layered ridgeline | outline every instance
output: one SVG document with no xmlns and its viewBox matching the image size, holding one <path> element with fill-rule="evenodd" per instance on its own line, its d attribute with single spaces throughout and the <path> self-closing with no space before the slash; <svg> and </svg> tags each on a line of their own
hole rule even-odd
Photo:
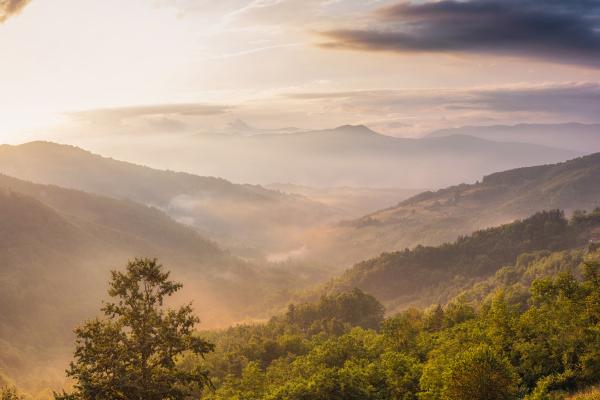
<svg viewBox="0 0 600 400">
<path fill-rule="evenodd" d="M 412 306 L 428 306 L 432 304 L 444 304 L 462 292 L 491 277 L 504 266 L 515 264 L 519 256 L 525 253 L 574 249 L 595 241 L 600 241 L 600 208 L 591 213 L 578 212 L 572 219 L 567 220 L 561 211 L 549 211 L 538 213 L 529 218 L 501 226 L 475 232 L 471 235 L 462 237 L 454 242 L 435 247 L 418 246 L 414 249 L 382 254 L 378 257 L 358 263 L 340 277 L 327 284 L 321 292 L 343 292 L 356 287 L 374 296 L 384 303 L 389 312 Z"/>
<path fill-rule="evenodd" d="M 33 142 L 18 146 L 0 146 L 0 173 L 39 183 L 52 184 L 121 199 L 125 198 L 161 209 L 174 218 L 189 225 L 240 255 L 256 258 L 263 256 L 281 259 L 309 248 L 311 238 L 319 238 L 319 244 L 328 242 L 330 232 L 326 232 L 327 240 L 320 238 L 323 228 L 342 219 L 355 218 L 359 209 L 362 214 L 367 206 L 376 205 L 377 209 L 401 200 L 409 191 L 399 192 L 395 199 L 382 203 L 393 191 L 379 190 L 381 201 L 375 201 L 360 190 L 313 190 L 297 186 L 271 186 L 279 190 L 269 190 L 262 186 L 234 184 L 224 179 L 158 170 L 99 156 L 75 147 L 44 142 Z M 211 164 L 226 165 L 232 163 L 249 171 L 259 171 L 264 180 L 302 182 L 308 177 L 322 179 L 317 183 L 328 186 L 338 183 L 362 183 L 370 187 L 393 183 L 393 187 L 435 187 L 441 183 L 469 181 L 479 174 L 504 168 L 566 159 L 575 153 L 527 144 L 497 143 L 471 137 L 462 137 L 423 139 L 400 139 L 377 134 L 365 127 L 342 127 L 334 130 L 282 135 L 264 135 L 244 137 L 220 150 L 207 147 L 171 150 L 168 143 L 157 158 L 184 159 L 186 151 L 193 149 L 195 159 L 201 164 L 214 159 L 199 170 L 212 171 Z M 389 250 L 388 241 L 397 242 L 394 233 L 386 233 L 383 240 L 375 239 L 375 253 L 359 253 L 353 261 L 376 254 L 380 250 Z M 320 260 L 336 259 L 337 254 L 353 254 L 336 248 L 332 253 L 317 253 Z M 244 148 L 244 155 L 232 150 Z M 345 180 L 352 176 L 361 177 L 357 180 Z M 369 242 L 369 237 L 358 237 L 362 241 Z M 406 245 L 422 242 L 420 238 Z M 153 155 L 140 151 L 146 158 Z M 218 138 L 228 144 L 228 138 Z M 340 243 L 345 248 L 345 237 Z M 405 181 L 409 176 L 414 182 Z"/>
<path fill-rule="evenodd" d="M 590 210 L 600 205 L 600 153 L 556 164 L 522 168 L 492 174 L 484 177 L 480 182 L 449 187 L 435 192 L 426 192 L 401 202 L 396 206 L 370 214 L 359 219 L 347 221 L 324 233 L 314 243 L 314 249 L 344 262 L 354 262 L 377 255 L 385 251 L 393 251 L 418 245 L 435 245 L 455 240 L 458 236 L 469 234 L 479 229 L 495 226 L 528 216 L 542 210 L 561 209 L 569 213 L 577 209 Z"/>
<path fill-rule="evenodd" d="M 110 153 L 120 158 L 147 165 L 208 175 L 220 176 L 234 181 L 267 184 L 275 182 L 289 182 L 301 185 L 323 187 L 345 186 L 364 187 L 437 188 L 463 182 L 473 182 L 484 174 L 519 167 L 558 162 L 586 154 L 590 150 L 574 151 L 527 143 L 503 143 L 464 135 L 418 138 L 399 138 L 378 133 L 364 126 L 347 125 L 332 129 L 294 133 L 228 134 L 198 134 L 179 140 L 170 137 L 160 141 L 160 145 L 141 136 L 139 139 L 128 137 L 121 148 L 102 148 L 100 143 L 94 144 L 101 153 Z"/>
<path fill-rule="evenodd" d="M 468 126 L 456 128 L 441 129 L 433 132 L 428 135 L 429 138 L 459 135 L 467 135 L 489 140 L 509 142 L 517 142 L 535 144 L 542 144 L 548 146 L 587 153 L 600 151 L 600 124 L 564 123 L 566 124 L 530 124 L 479 126 Z"/>
<path fill-rule="evenodd" d="M 339 217 L 340 211 L 298 195 L 290 195 L 267 189 L 256 185 L 234 184 L 224 179 L 158 170 L 99 156 L 76 147 L 45 142 L 33 142 L 17 146 L 0 145 L 0 173 L 37 183 L 52 184 L 121 199 L 127 199 L 159 208 L 178 220 L 194 227 L 203 234 L 241 252 L 240 248 L 257 249 L 267 252 L 288 250 L 291 245 L 286 241 L 307 227 Z"/>
<path fill-rule="evenodd" d="M 306 269 L 300 270 L 278 266 L 256 266 L 232 256 L 201 236 L 193 229 L 176 222 L 159 210 L 126 200 L 119 200 L 58 187 L 35 184 L 0 175 L 0 372 L 23 381 L 43 376 L 51 380 L 64 370 L 65 363 L 58 365 L 53 361 L 66 359 L 70 352 L 64 348 L 72 342 L 71 331 L 79 321 L 94 316 L 105 293 L 104 282 L 108 279 L 110 269 L 115 269 L 134 257 L 157 257 L 171 269 L 175 277 L 187 285 L 182 296 L 199 304 L 199 314 L 205 326 L 220 326 L 263 312 L 281 300 L 277 297 L 283 289 L 315 283 L 318 278 Z M 48 367 L 49 371 L 39 370 Z"/>
</svg>

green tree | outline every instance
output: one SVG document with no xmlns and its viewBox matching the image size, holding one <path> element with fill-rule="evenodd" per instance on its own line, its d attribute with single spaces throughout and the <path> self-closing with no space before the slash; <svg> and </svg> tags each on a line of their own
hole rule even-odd
<svg viewBox="0 0 600 400">
<path fill-rule="evenodd" d="M 22 400 L 23 398 L 24 397 L 20 396 L 15 388 L 6 387 L 1 390 L 0 391 L 0 400 Z"/>
<path fill-rule="evenodd" d="M 458 355 L 443 375 L 444 384 L 442 397 L 447 400 L 462 400 L 466 399 L 477 400 L 508 400 L 517 398 L 517 377 L 512 367 L 508 361 L 498 355 L 488 345 L 482 345 Z"/>
<path fill-rule="evenodd" d="M 109 292 L 114 301 L 105 304 L 102 310 L 104 318 L 90 321 L 75 330 L 76 340 L 75 360 L 67 371 L 67 375 L 75 380 L 75 390 L 73 394 L 54 395 L 57 400 L 118 400 L 172 400 L 183 399 L 210 384 L 207 374 L 201 367 L 185 370 L 177 366 L 177 359 L 186 352 L 203 355 L 213 350 L 213 345 L 194 335 L 194 327 L 200 321 L 193 314 L 189 304 L 176 309 L 166 309 L 164 300 L 180 289 L 182 285 L 169 280 L 169 275 L 155 259 L 137 259 L 128 263 L 125 273 L 113 271 Z"/>
</svg>

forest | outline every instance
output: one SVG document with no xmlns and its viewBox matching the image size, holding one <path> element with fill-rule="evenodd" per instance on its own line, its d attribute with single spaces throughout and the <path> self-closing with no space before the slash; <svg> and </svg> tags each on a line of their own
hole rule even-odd
<svg viewBox="0 0 600 400">
<path fill-rule="evenodd" d="M 593 241 L 586 244 L 575 243 L 567 250 L 541 250 L 519 254 L 514 263 L 506 265 L 446 302 L 424 308 L 408 307 L 398 312 L 389 312 L 377 298 L 357 288 L 323 295 L 316 302 L 289 303 L 287 310 L 265 322 L 245 323 L 222 330 L 194 330 L 198 320 L 189 304 L 177 309 L 167 308 L 168 298 L 181 288 L 180 284 L 169 280 L 169 273 L 156 260 L 140 259 L 129 263 L 125 271 L 112 271 L 109 294 L 115 301 L 103 305 L 104 318 L 87 321 L 77 329 L 75 360 L 67 372 L 74 382 L 75 393 L 54 394 L 56 399 L 66 400 L 135 398 L 154 399 L 342 399 L 405 400 L 516 399 L 539 400 L 596 398 L 592 388 L 600 381 L 600 246 Z M 578 212 L 569 222 L 559 213 L 542 213 L 532 219 L 562 221 L 560 230 L 568 236 L 594 226 L 598 211 L 589 214 Z M 459 239 L 458 243 L 480 240 L 493 232 L 507 236 L 519 236 L 520 229 L 508 226 Z M 1 400 L 26 399 L 17 389 L 6 385 Z M 138 365 L 142 354 L 147 354 L 148 372 Z M 548 231 L 558 248 L 567 243 Z M 157 392 L 135 392 L 143 389 Z"/>
<path fill-rule="evenodd" d="M 411 249 L 383 253 L 379 256 L 357 263 L 338 277 L 329 281 L 313 294 L 330 293 L 350 290 L 357 287 L 375 296 L 386 305 L 388 311 L 409 306 L 425 307 L 437 303 L 444 304 L 462 291 L 470 288 L 481 280 L 489 277 L 504 266 L 514 264 L 521 254 L 545 251 L 558 251 L 576 248 L 584 245 L 594 238 L 600 226 L 600 208 L 588 213 L 579 211 L 568 219 L 561 210 L 543 211 L 521 220 L 495 227 L 477 231 L 469 235 L 462 236 L 454 241 L 437 246 L 417 246 Z"/>
<path fill-rule="evenodd" d="M 216 344 L 215 352 L 202 361 L 192 357 L 181 360 L 184 367 L 203 362 L 213 373 L 214 391 L 206 390 L 205 397 L 211 399 L 547 399 L 559 399 L 597 383 L 600 378 L 600 267 L 598 250 L 588 249 L 583 262 L 574 265 L 569 258 L 557 267 L 561 271 L 554 276 L 535 279 L 525 292 L 500 287 L 480 302 L 470 302 L 461 296 L 446 305 L 420 309 L 414 307 L 385 318 L 377 299 L 359 290 L 323 298 L 317 303 L 291 306 L 285 314 L 275 317 L 265 324 L 239 326 L 205 335 Z M 531 272 L 544 264 L 537 260 L 527 267 Z"/>
<path fill-rule="evenodd" d="M 600 400 L 600 0 L 0 0 L 0 400 Z"/>
</svg>

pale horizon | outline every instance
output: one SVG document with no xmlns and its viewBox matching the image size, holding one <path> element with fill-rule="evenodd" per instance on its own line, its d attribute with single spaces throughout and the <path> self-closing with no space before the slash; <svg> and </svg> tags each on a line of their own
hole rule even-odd
<svg viewBox="0 0 600 400">
<path fill-rule="evenodd" d="M 482 38 L 483 43 L 471 43 L 423 49 L 404 45 L 400 36 L 380 37 L 382 32 L 411 32 L 411 18 L 425 18 L 419 22 L 424 32 L 431 27 L 416 2 L 408 12 L 395 1 L 312 0 L 301 4 L 295 1 L 235 0 L 220 2 L 173 0 L 92 1 L 88 0 L 10 0 L 19 12 L 6 12 L 0 27 L 0 48 L 3 54 L 0 66 L 0 140 L 8 144 L 43 139 L 80 144 L 102 140 L 109 143 L 117 136 L 164 135 L 182 137 L 190 134 L 280 130 L 291 127 L 303 130 L 327 129 L 338 126 L 363 124 L 382 134 L 403 137 L 418 137 L 437 129 L 461 126 L 530 123 L 599 123 L 600 69 L 593 55 L 582 56 L 588 49 L 559 50 L 550 55 L 542 49 L 556 39 L 540 36 L 522 45 L 518 40 L 501 46 L 493 36 Z M 596 8 L 585 13 L 575 7 L 566 14 L 556 3 L 539 14 L 540 21 L 562 15 L 565 24 L 584 24 L 581 35 L 590 35 L 589 46 L 600 47 L 594 33 Z M 537 3 L 529 1 L 519 9 L 511 0 L 484 1 L 509 10 L 519 10 L 524 16 Z M 563 37 L 565 49 L 578 38 Z M 397 44 L 378 46 L 377 39 Z"/>
</svg>

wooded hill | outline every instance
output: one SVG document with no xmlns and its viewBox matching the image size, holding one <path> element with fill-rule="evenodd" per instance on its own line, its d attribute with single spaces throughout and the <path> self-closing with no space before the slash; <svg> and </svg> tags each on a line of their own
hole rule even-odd
<svg viewBox="0 0 600 400">
<path fill-rule="evenodd" d="M 542 210 L 560 209 L 569 214 L 576 210 L 592 210 L 600 205 L 600 153 L 574 159 L 563 163 L 516 169 L 496 173 L 486 176 L 479 183 L 458 185 L 432 192 L 425 192 L 401 202 L 396 206 L 373 213 L 358 219 L 345 222 L 319 236 L 314 242 L 315 253 L 321 252 L 344 263 L 352 263 L 387 252 L 422 245 L 437 245 L 455 240 L 459 236 L 469 234 L 477 230 L 499 225 L 527 217 Z"/>
<path fill-rule="evenodd" d="M 569 221 L 560 210 L 538 213 L 528 218 L 505 225 L 480 231 L 460 238 L 454 242 L 436 246 L 418 246 L 413 249 L 381 254 L 380 256 L 359 263 L 326 286 L 324 292 L 336 292 L 345 291 L 357 287 L 374 296 L 384 303 L 389 312 L 415 305 L 426 306 L 433 304 L 444 304 L 462 291 L 473 286 L 477 282 L 493 275 L 504 266 L 514 264 L 521 254 L 539 251 L 558 251 L 580 247 L 594 240 L 600 240 L 600 209 L 590 213 L 578 213 Z"/>
<path fill-rule="evenodd" d="M 51 378 L 64 369 L 72 330 L 80 321 L 94 316 L 105 293 L 105 282 L 111 270 L 136 257 L 157 257 L 172 269 L 175 277 L 187 284 L 181 296 L 201 304 L 200 316 L 205 326 L 220 326 L 267 312 L 273 304 L 281 304 L 288 288 L 312 284 L 322 278 L 317 270 L 286 268 L 280 265 L 253 264 L 233 256 L 197 233 L 194 229 L 176 222 L 160 210 L 126 200 L 119 200 L 55 186 L 34 184 L 0 174 L 0 305 L 0 371 L 23 380 L 41 375 Z"/>
<path fill-rule="evenodd" d="M 336 399 L 386 400 L 391 399 L 456 399 L 557 400 L 597 385 L 600 380 L 598 327 L 600 322 L 600 253 L 595 245 L 580 250 L 549 253 L 539 258 L 522 256 L 519 267 L 533 278 L 515 290 L 513 286 L 499 286 L 482 299 L 457 298 L 446 305 L 422 309 L 412 308 L 384 318 L 377 300 L 359 290 L 322 297 L 318 302 L 291 305 L 287 313 L 274 317 L 267 324 L 240 325 L 224 331 L 210 332 L 202 335 L 216 344 L 216 350 L 205 359 L 190 356 L 181 363 L 187 369 L 200 365 L 212 372 L 216 391 L 206 390 L 205 398 L 214 400 L 259 398 L 275 400 Z M 573 399 L 596 399 L 580 394 Z"/>
<path fill-rule="evenodd" d="M 302 196 L 286 194 L 278 191 L 270 190 L 258 185 L 236 184 L 220 178 L 154 169 L 97 155 L 77 147 L 47 142 L 32 142 L 17 146 L 0 145 L 0 173 L 36 183 L 56 185 L 119 199 L 126 199 L 158 208 L 172 217 L 193 227 L 202 234 L 225 245 L 243 255 L 258 256 L 268 252 L 289 250 L 287 239 L 300 230 L 340 216 L 337 210 Z"/>
</svg>

